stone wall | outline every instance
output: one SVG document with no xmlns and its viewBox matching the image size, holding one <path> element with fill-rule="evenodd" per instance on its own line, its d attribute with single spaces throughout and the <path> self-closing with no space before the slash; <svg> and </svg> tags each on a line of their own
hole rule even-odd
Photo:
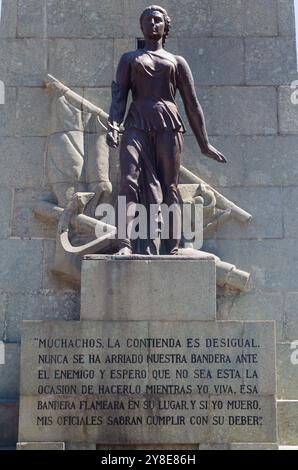
<svg viewBox="0 0 298 470">
<path fill-rule="evenodd" d="M 298 338 L 297 316 L 298 284 L 297 222 L 295 216 L 295 202 L 298 195 L 298 165 L 296 156 L 298 145 L 298 107 L 290 103 L 290 83 L 297 78 L 296 66 L 293 0 L 166 0 L 161 2 L 173 18 L 173 29 L 167 42 L 168 49 L 185 57 L 190 63 L 206 118 L 211 139 L 227 156 L 229 162 L 225 167 L 202 157 L 190 131 L 186 134 L 184 160 L 185 165 L 253 215 L 254 219 L 248 227 L 230 223 L 205 244 L 206 248 L 252 274 L 251 292 L 237 296 L 224 292 L 219 292 L 218 311 L 219 318 L 242 320 L 277 320 L 277 330 L 279 375 L 278 380 L 280 431 L 281 443 L 298 443 L 298 368 L 290 364 L 290 342 Z M 0 367 L 0 445 L 9 446 L 16 443 L 20 325 L 22 319 L 79 319 L 79 294 L 77 290 L 55 278 L 49 271 L 55 244 L 55 227 L 45 225 L 33 217 L 32 207 L 48 190 L 45 176 L 46 144 L 49 110 L 49 97 L 42 87 L 47 71 L 107 111 L 110 99 L 109 88 L 120 54 L 136 46 L 136 38 L 141 36 L 138 18 L 147 0 L 3 0 L 0 32 L 0 79 L 5 83 L 6 101 L 0 108 L 0 187 L 1 191 L 0 262 L 0 339 L 6 342 L 6 365 Z"/>
</svg>

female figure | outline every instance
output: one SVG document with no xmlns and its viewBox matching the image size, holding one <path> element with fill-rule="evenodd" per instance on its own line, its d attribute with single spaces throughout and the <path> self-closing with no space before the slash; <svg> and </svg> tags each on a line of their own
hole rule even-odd
<svg viewBox="0 0 298 470">
<path fill-rule="evenodd" d="M 189 122 L 203 154 L 222 163 L 226 162 L 225 157 L 209 143 L 203 112 L 197 98 L 191 71 L 187 63 L 182 57 L 173 55 L 164 49 L 165 40 L 170 30 L 170 18 L 163 8 L 154 5 L 145 9 L 141 16 L 140 21 L 145 40 L 144 49 L 126 53 L 121 57 L 116 74 L 116 82 L 112 82 L 112 101 L 109 118 L 107 141 L 111 147 L 117 147 L 119 143 L 119 128 L 125 115 L 128 93 L 132 91 L 132 102 L 124 124 L 125 129 L 120 145 L 121 183 L 120 196 L 126 196 L 126 203 L 141 203 L 146 205 L 163 203 L 173 208 L 173 215 L 169 229 L 169 239 L 163 243 L 163 254 L 177 254 L 181 234 L 175 233 L 174 227 L 179 225 L 178 221 L 181 217 L 177 190 L 183 139 L 185 128 L 177 108 L 175 97 L 177 88 L 181 94 Z M 132 245 L 129 236 L 120 241 L 119 254 L 132 254 Z M 149 237 L 143 252 L 149 254 L 155 254 L 154 246 Z"/>
</svg>

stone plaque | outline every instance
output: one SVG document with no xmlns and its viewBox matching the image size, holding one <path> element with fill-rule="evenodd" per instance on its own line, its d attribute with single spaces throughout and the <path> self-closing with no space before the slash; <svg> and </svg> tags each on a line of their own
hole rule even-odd
<svg viewBox="0 0 298 470">
<path fill-rule="evenodd" d="M 157 321 L 99 322 L 88 321 L 74 322 L 53 321 L 49 322 L 28 321 L 23 323 L 21 362 L 21 390 L 19 442 L 55 441 L 106 444 L 186 444 L 197 443 L 276 442 L 274 322 L 203 322 L 193 321 L 161 322 Z"/>
</svg>

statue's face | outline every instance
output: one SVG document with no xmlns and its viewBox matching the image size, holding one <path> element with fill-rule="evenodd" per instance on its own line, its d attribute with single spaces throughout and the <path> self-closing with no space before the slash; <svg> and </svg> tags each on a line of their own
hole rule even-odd
<svg viewBox="0 0 298 470">
<path fill-rule="evenodd" d="M 142 30 L 145 38 L 154 39 L 159 39 L 163 37 L 165 32 L 165 23 L 164 18 L 162 13 L 158 11 L 150 11 L 143 17 L 142 24 Z"/>
</svg>

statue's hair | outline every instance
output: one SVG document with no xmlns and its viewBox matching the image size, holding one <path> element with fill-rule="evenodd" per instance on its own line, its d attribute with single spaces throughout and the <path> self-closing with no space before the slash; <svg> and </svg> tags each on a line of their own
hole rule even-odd
<svg viewBox="0 0 298 470">
<path fill-rule="evenodd" d="M 153 11 L 157 11 L 163 14 L 164 19 L 165 23 L 165 32 L 163 38 L 163 47 L 170 30 L 171 24 L 171 19 L 165 9 L 157 5 L 150 5 L 144 10 L 140 18 L 140 22 L 141 28 L 142 30 L 142 24 L 144 16 L 149 12 Z"/>
</svg>

